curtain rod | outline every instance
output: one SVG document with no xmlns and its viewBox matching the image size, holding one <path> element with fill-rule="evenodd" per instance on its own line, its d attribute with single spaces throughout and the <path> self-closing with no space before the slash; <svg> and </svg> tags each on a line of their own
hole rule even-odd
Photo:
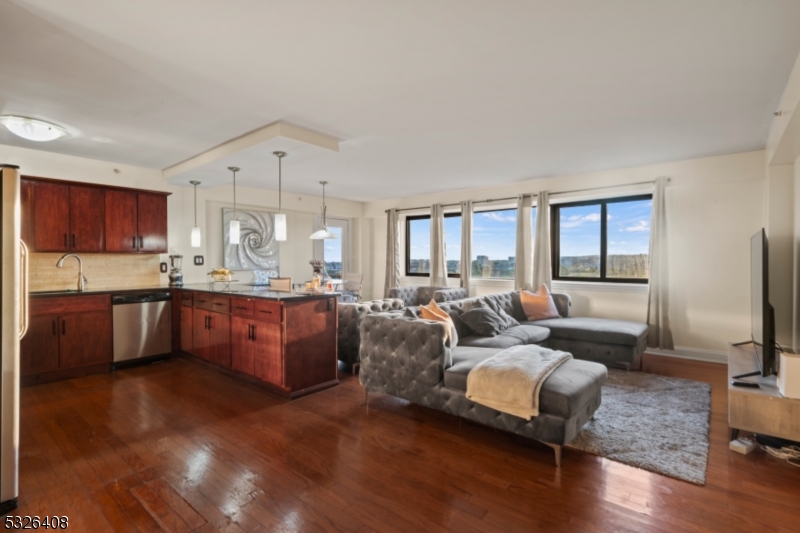
<svg viewBox="0 0 800 533">
<path fill-rule="evenodd" d="M 634 186 L 648 184 L 654 184 L 656 180 L 649 180 L 651 181 L 646 181 L 606 186 L 579 189 L 563 191 L 558 191 L 550 193 L 552 195 L 566 194 L 613 188 Z M 505 198 L 480 200 L 472 202 L 475 204 L 484 203 L 490 203 L 494 202 L 516 200 L 518 196 Z M 411 211 L 425 209 L 429 208 L 431 206 L 422 206 L 424 207 L 405 208 L 397 209 L 397 212 Z M 460 206 L 460 202 L 456 203 L 442 204 L 442 207 L 449 207 Z M 671 178 L 667 176 L 667 182 L 671 182 Z M 532 194 L 531 197 L 537 197 L 537 194 Z M 390 212 L 389 208 L 385 212 Z"/>
</svg>

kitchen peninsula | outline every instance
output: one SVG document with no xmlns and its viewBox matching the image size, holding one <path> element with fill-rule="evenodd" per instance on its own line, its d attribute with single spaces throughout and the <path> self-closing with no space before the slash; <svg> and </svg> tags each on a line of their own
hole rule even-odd
<svg viewBox="0 0 800 533">
<path fill-rule="evenodd" d="M 23 384 L 30 384 L 110 371 L 112 363 L 112 296 L 158 290 L 172 292 L 172 353 L 199 360 L 245 380 L 261 385 L 284 397 L 295 398 L 337 385 L 337 293 L 306 295 L 270 291 L 250 286 L 232 286 L 227 291 L 212 291 L 206 283 L 175 288 L 39 292 L 31 294 L 31 332 L 21 343 L 21 357 Z"/>
<path fill-rule="evenodd" d="M 337 385 L 337 294 L 306 295 L 270 291 L 248 286 L 231 286 L 230 290 L 215 292 L 204 284 L 186 286 L 176 291 L 181 303 L 172 307 L 181 315 L 175 318 L 180 324 L 180 351 L 237 374 L 254 378 L 282 396 L 295 398 Z"/>
</svg>

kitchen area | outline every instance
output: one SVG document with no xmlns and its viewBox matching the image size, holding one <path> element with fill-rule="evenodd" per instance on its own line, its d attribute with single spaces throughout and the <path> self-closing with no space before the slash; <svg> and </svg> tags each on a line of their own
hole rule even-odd
<svg viewBox="0 0 800 533">
<path fill-rule="evenodd" d="M 23 386 L 105 372 L 177 356 L 186 357 L 287 398 L 294 398 L 337 385 L 336 333 L 337 305 L 336 294 L 301 295 L 294 292 L 277 292 L 264 287 L 229 284 L 195 283 L 173 288 L 163 283 L 161 255 L 167 253 L 167 192 L 24 176 L 20 176 L 20 236 L 27 245 L 27 333 L 20 342 L 20 379 Z"/>
</svg>

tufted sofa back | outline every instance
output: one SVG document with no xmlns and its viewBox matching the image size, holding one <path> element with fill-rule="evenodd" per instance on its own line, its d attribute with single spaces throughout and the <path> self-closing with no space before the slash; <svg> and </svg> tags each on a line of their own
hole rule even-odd
<svg viewBox="0 0 800 533">
<path fill-rule="evenodd" d="M 338 303 L 338 358 L 348 363 L 359 363 L 360 337 L 360 325 L 363 317 L 369 314 L 402 311 L 404 307 L 403 300 L 391 298 L 357 303 Z"/>
<path fill-rule="evenodd" d="M 403 300 L 406 307 L 427 304 L 434 298 L 434 293 L 440 290 L 448 290 L 448 287 L 414 286 L 405 286 L 403 287 L 397 287 L 389 289 L 389 294 L 390 298 L 397 298 Z"/>
</svg>

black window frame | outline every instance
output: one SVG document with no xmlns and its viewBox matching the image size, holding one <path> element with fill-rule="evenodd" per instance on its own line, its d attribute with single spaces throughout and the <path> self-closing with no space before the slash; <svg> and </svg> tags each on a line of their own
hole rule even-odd
<svg viewBox="0 0 800 533">
<path fill-rule="evenodd" d="M 410 272 L 410 263 L 411 259 L 410 254 L 410 224 L 412 220 L 419 220 L 430 219 L 431 215 L 410 215 L 405 217 L 405 277 L 430 277 L 430 273 L 414 273 Z M 444 213 L 444 218 L 457 217 L 463 216 L 460 212 Z M 447 272 L 447 278 L 461 278 L 460 273 L 451 273 Z"/>
<path fill-rule="evenodd" d="M 607 262 L 607 241 L 608 237 L 607 212 L 607 204 L 647 200 L 652 200 L 653 194 L 642 194 L 629 196 L 555 204 L 551 204 L 551 233 L 552 255 L 551 261 L 552 277 L 553 281 L 575 281 L 593 283 L 649 284 L 649 278 L 606 278 Z M 564 208 L 585 206 L 589 205 L 599 205 L 601 209 L 600 218 L 600 276 L 596 278 L 590 277 L 575 277 L 559 276 L 560 258 L 560 210 Z"/>
</svg>

